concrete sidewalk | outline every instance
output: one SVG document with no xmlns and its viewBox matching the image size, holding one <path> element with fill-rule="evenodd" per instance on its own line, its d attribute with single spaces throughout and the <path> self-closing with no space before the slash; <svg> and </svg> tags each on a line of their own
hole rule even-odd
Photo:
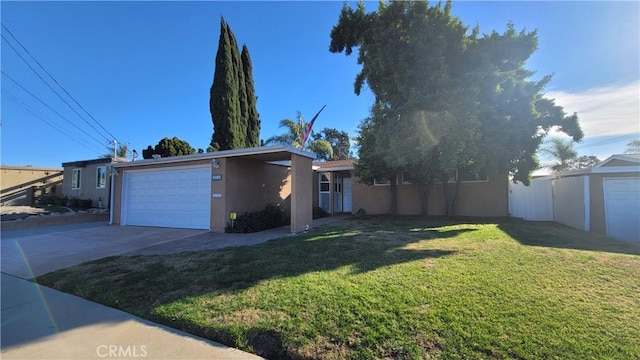
<svg viewBox="0 0 640 360">
<path fill-rule="evenodd" d="M 28 277 L 41 275 L 53 270 L 110 255 L 161 254 L 217 248 L 252 245 L 289 235 L 289 226 L 252 234 L 217 234 L 193 230 L 131 227 L 109 227 L 100 223 L 92 223 L 16 230 L 2 232 L 1 312 L 1 359 L 102 359 L 106 358 L 183 359 L 262 359 L 257 356 L 139 318 L 130 314 L 33 283 L 16 276 Z M 314 220 L 313 227 L 344 219 L 347 215 Z M 18 276 L 8 275 L 6 271 Z"/>
<path fill-rule="evenodd" d="M 261 357 L 232 348 L 174 329 L 153 323 L 124 312 L 45 287 L 9 275 L 1 274 L 1 327 L 1 359 L 102 359 L 106 358 L 183 359 L 261 359 Z"/>
</svg>

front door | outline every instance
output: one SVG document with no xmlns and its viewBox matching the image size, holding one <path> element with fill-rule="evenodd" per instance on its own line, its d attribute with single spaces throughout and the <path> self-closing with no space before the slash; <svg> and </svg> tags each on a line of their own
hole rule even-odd
<svg viewBox="0 0 640 360">
<path fill-rule="evenodd" d="M 334 180 L 333 178 L 334 188 L 334 196 L 333 194 L 334 202 L 333 213 L 339 213 L 343 212 L 343 208 L 342 185 L 343 187 L 342 180 L 342 175 L 338 174 L 334 174 Z"/>
<path fill-rule="evenodd" d="M 351 181 L 351 177 L 346 177 L 344 178 L 343 179 L 343 212 L 347 213 L 351 213 L 352 211 L 352 194 L 351 187 L 352 183 Z"/>
</svg>

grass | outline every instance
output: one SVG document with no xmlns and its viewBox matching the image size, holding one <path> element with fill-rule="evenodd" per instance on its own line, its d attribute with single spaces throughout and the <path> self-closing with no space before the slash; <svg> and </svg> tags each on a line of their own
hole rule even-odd
<svg viewBox="0 0 640 360">
<path fill-rule="evenodd" d="M 369 218 L 350 220 L 324 226 L 304 235 L 280 239 L 256 246 L 158 256 L 111 257 L 45 275 L 39 282 L 137 315 L 270 358 L 327 359 L 351 358 L 356 359 L 383 358 L 406 359 L 429 358 L 464 359 L 638 359 L 640 350 L 640 246 L 552 224 L 537 224 L 511 220 L 489 223 L 424 220 L 412 218 Z"/>
</svg>

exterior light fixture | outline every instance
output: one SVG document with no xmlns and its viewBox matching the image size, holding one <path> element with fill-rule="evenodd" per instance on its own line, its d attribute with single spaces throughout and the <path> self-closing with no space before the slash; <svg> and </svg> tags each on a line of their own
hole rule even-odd
<svg viewBox="0 0 640 360">
<path fill-rule="evenodd" d="M 219 168 L 219 164 L 217 160 L 218 159 L 212 159 L 212 167 L 215 168 Z"/>
</svg>

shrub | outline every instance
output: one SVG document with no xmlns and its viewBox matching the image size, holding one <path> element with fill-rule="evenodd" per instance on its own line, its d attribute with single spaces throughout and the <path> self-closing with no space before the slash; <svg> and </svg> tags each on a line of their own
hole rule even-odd
<svg viewBox="0 0 640 360">
<path fill-rule="evenodd" d="M 233 224 L 233 228 L 229 222 L 225 230 L 227 233 L 248 233 L 257 232 L 290 224 L 290 217 L 288 213 L 277 205 L 270 204 L 265 207 L 264 210 L 246 213 L 237 217 Z"/>
<path fill-rule="evenodd" d="M 92 199 L 79 199 L 78 202 L 78 207 L 81 209 L 87 209 L 91 208 L 92 204 Z"/>
<path fill-rule="evenodd" d="M 67 200 L 69 200 L 65 197 L 59 197 L 55 196 L 54 199 L 54 205 L 59 206 L 64 206 L 67 204 Z"/>
<path fill-rule="evenodd" d="M 359 208 L 357 212 L 353 215 L 356 217 L 362 217 L 366 216 L 366 212 L 363 208 Z"/>
<path fill-rule="evenodd" d="M 320 207 L 314 207 L 313 210 L 313 219 L 315 219 L 327 217 L 330 215 L 326 210 Z"/>
<path fill-rule="evenodd" d="M 68 200 L 67 198 L 67 203 L 66 205 L 71 208 L 78 208 L 79 206 L 79 204 L 78 199 L 73 198 L 69 198 Z"/>
</svg>

